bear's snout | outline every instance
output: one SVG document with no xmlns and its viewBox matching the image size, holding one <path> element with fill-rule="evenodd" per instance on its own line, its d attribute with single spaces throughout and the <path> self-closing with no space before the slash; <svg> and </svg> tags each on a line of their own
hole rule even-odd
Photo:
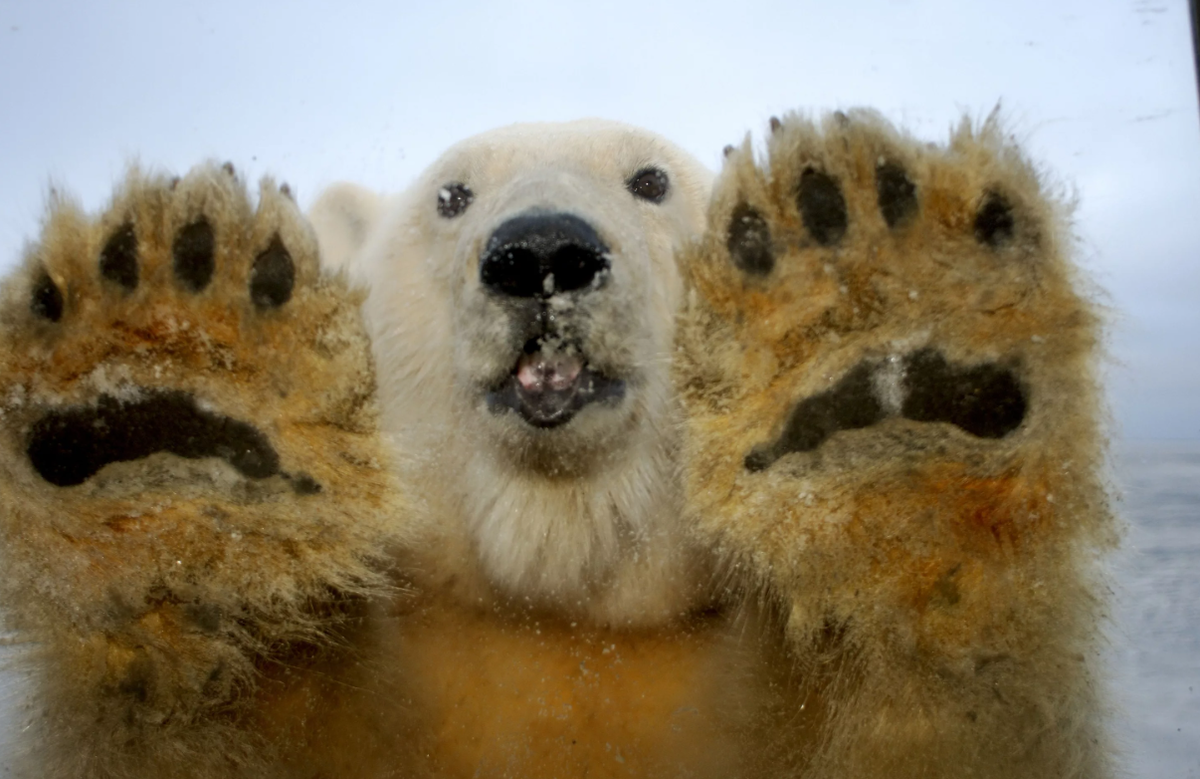
<svg viewBox="0 0 1200 779">
<path fill-rule="evenodd" d="M 608 248 L 591 225 L 579 217 L 569 213 L 534 211 L 519 215 L 504 222 L 495 230 L 487 242 L 480 263 L 480 279 L 485 288 L 497 294 L 521 298 L 547 298 L 560 293 L 599 289 L 607 278 L 610 265 Z"/>
</svg>

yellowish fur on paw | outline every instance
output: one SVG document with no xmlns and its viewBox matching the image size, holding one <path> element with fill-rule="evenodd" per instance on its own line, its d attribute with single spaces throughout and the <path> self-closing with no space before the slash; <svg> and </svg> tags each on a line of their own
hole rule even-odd
<svg viewBox="0 0 1200 779">
<path fill-rule="evenodd" d="M 944 147 L 918 143 L 869 113 L 834 114 L 817 123 L 795 115 L 774 123 L 764 159 L 756 160 L 749 143 L 730 151 L 715 190 L 706 238 L 681 261 L 689 293 L 681 320 L 676 378 L 688 413 L 685 471 L 689 514 L 699 537 L 780 601 L 803 682 L 836 698 L 819 741 L 795 762 L 820 776 L 1103 776 L 1109 769 L 1093 680 L 1100 601 L 1094 553 L 1112 545 L 1115 529 L 1099 474 L 1102 451 L 1095 373 L 1099 318 L 1080 290 L 1062 206 L 1048 196 L 1035 171 L 992 122 L 976 128 L 965 122 Z"/>
<path fill-rule="evenodd" d="M 344 601 L 383 589 L 385 557 L 403 515 L 376 427 L 373 368 L 359 313 L 361 294 L 319 268 L 315 239 L 285 190 L 265 179 L 255 204 L 231 168 L 208 165 L 178 180 L 132 172 L 104 213 L 92 219 L 61 197 L 52 202 L 41 238 L 3 292 L 0 315 L 0 512 L 7 619 L 40 654 L 36 718 L 41 776 L 155 776 L 155 766 L 190 765 L 198 777 L 245 769 L 257 749 L 237 728 L 238 707 L 254 684 L 256 657 L 267 657 L 290 641 L 328 641 Z"/>
</svg>

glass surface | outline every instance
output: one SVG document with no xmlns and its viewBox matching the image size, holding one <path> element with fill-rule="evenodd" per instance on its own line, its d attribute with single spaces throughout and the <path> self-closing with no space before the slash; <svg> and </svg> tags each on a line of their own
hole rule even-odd
<svg viewBox="0 0 1200 779">
<path fill-rule="evenodd" d="M 1104 288 L 1113 313 L 1110 395 L 1119 437 L 1118 482 L 1129 486 L 1130 547 L 1121 558 L 1121 619 L 1113 632 L 1113 655 L 1126 711 L 1121 727 L 1134 776 L 1200 776 L 1200 510 L 1200 470 L 1194 445 L 1153 443 L 1162 439 L 1200 439 L 1200 128 L 1187 5 L 1180 0 L 1017 0 L 1007 3 L 920 2 L 560 3 L 547 0 L 505 4 L 306 3 L 76 3 L 6 0 L 0 6 L 0 271 L 10 267 L 35 232 L 49 185 L 61 185 L 97 209 L 130 159 L 179 171 L 204 158 L 231 159 L 251 180 L 268 171 L 288 181 L 307 205 L 324 185 L 343 178 L 388 191 L 401 188 L 452 141 L 508 122 L 602 116 L 648 127 L 675 140 L 716 168 L 722 147 L 751 131 L 760 138 L 769 116 L 786 111 L 868 105 L 931 140 L 941 140 L 961 115 L 984 118 L 998 103 L 1010 129 L 1056 181 L 1077 197 L 1078 257 Z M 10 715 L 20 707 L 21 690 L 10 673 L 2 706 Z"/>
</svg>

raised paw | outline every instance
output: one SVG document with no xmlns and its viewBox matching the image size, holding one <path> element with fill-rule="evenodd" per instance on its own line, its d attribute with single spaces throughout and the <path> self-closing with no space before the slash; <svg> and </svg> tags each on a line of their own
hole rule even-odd
<svg viewBox="0 0 1200 779">
<path fill-rule="evenodd" d="M 45 654 L 38 691 L 47 754 L 38 757 L 64 775 L 119 774 L 122 759 L 153 766 L 153 759 L 190 752 L 197 765 L 238 765 L 256 750 L 238 740 L 235 713 L 253 682 L 256 661 L 294 640 L 321 643 L 342 601 L 383 587 L 382 564 L 399 510 L 376 429 L 373 370 L 359 315 L 360 296 L 319 268 L 314 237 L 286 193 L 265 180 L 255 205 L 230 167 L 202 166 L 180 180 L 131 173 L 106 212 L 92 220 L 64 199 L 53 202 L 40 240 L 4 289 L 0 320 L 0 527 L 3 538 L 5 603 L 10 624 Z"/>
<path fill-rule="evenodd" d="M 746 572 L 781 601 L 798 655 L 832 644 L 853 661 L 862 722 L 852 716 L 811 760 L 838 775 L 940 775 L 951 766 L 975 765 L 980 756 L 954 758 L 962 729 L 995 727 L 997 749 L 1027 750 L 1031 775 L 1070 775 L 1076 747 L 1096 729 L 1088 671 L 1097 613 L 1086 551 L 1112 542 L 1113 527 L 1098 474 L 1101 451 L 1094 369 L 1098 317 L 1079 291 L 1062 207 L 1046 195 L 1036 173 L 992 123 L 975 130 L 966 122 L 944 147 L 918 143 L 869 113 L 833 114 L 818 124 L 794 116 L 773 124 L 764 160 L 756 160 L 749 142 L 729 152 L 710 207 L 710 233 L 681 262 L 690 295 L 680 322 L 677 380 L 686 405 L 688 511 L 699 536 L 722 551 L 731 571 Z M 1079 739 L 1037 741 L 1040 728 L 1075 727 Z M 927 744 L 945 736 L 937 762 L 912 744 Z M 1054 695 L 1041 695 L 1038 685 L 1056 685 Z"/>
</svg>

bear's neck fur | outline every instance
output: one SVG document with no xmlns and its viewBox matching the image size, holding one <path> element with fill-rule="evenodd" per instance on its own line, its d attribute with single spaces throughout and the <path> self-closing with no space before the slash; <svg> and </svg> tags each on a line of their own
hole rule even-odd
<svg viewBox="0 0 1200 779">
<path fill-rule="evenodd" d="M 659 624 L 681 617 L 697 605 L 701 572 L 694 551 L 689 548 L 680 525 L 680 494 L 671 442 L 663 442 L 661 434 L 638 430 L 628 448 L 585 474 L 556 479 L 513 465 L 486 448 L 473 449 L 466 465 L 465 481 L 475 488 L 461 494 L 455 514 L 462 518 L 482 574 L 504 597 L 595 623 L 628 626 Z"/>
</svg>

